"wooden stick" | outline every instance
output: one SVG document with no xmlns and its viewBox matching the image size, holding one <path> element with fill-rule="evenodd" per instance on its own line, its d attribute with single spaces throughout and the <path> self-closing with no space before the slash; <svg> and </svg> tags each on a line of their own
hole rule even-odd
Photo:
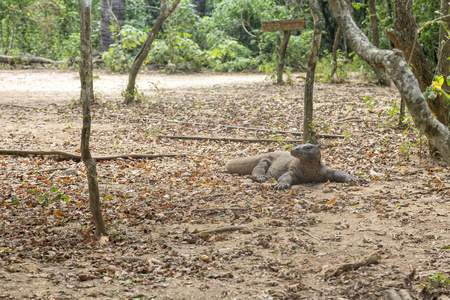
<svg viewBox="0 0 450 300">
<path fill-rule="evenodd" d="M 250 209 L 252 208 L 245 208 L 233 207 L 231 208 L 218 208 L 200 209 L 194 209 L 193 212 L 202 212 L 219 211 L 227 211 L 229 210 L 234 211 L 238 211 Z"/>
<path fill-rule="evenodd" d="M 14 104 L 10 104 L 0 103 L 0 105 L 5 106 L 15 107 L 24 108 L 35 109 L 39 109 L 38 107 L 28 106 L 18 105 Z"/>
<path fill-rule="evenodd" d="M 71 167 L 62 167 L 58 168 L 46 169 L 41 170 L 37 170 L 31 171 L 26 173 L 27 175 L 37 173 L 41 173 L 57 171 L 69 169 Z"/>
<path fill-rule="evenodd" d="M 323 240 L 313 235 L 305 230 L 301 229 L 298 229 L 299 231 L 319 241 L 321 241 Z"/>
<path fill-rule="evenodd" d="M 244 138 L 240 138 L 222 137 L 200 136 L 180 136 L 158 135 L 159 138 L 177 139 L 194 140 L 212 140 L 225 141 L 246 142 L 256 142 L 254 143 L 263 142 L 279 142 L 296 143 L 300 143 L 304 142 L 301 140 L 279 139 L 266 139 Z"/>
<path fill-rule="evenodd" d="M 7 63 L 11 65 L 17 64 L 21 64 L 38 63 L 44 64 L 48 63 L 53 64 L 61 64 L 65 62 L 61 61 L 55 61 L 48 59 L 40 57 L 20 56 L 10 56 L 0 55 L 0 63 Z"/>
<path fill-rule="evenodd" d="M 81 155 L 55 150 L 45 151 L 23 150 L 4 149 L 0 149 L 0 155 L 39 155 L 43 156 L 50 155 L 60 156 L 64 157 L 68 159 L 81 160 Z M 174 157 L 183 156 L 183 154 L 122 154 L 124 155 L 102 156 L 98 156 L 93 158 L 98 161 L 103 160 L 110 160 L 122 158 L 123 159 L 127 159 L 134 158 L 132 159 L 149 158 L 170 157 Z"/>
<path fill-rule="evenodd" d="M 159 138 L 177 139 L 194 140 L 210 140 L 225 141 L 242 142 L 265 143 L 269 142 L 270 143 L 274 142 L 278 143 L 282 142 L 287 143 L 303 143 L 303 140 L 295 139 L 267 139 L 245 138 L 239 138 L 223 137 L 201 136 L 181 136 L 175 135 L 177 136 L 167 135 L 158 135 Z M 340 136 L 335 136 L 335 138 L 340 138 Z M 331 139 L 331 135 L 327 137 Z"/>
<path fill-rule="evenodd" d="M 227 232 L 231 231 L 235 231 L 244 229 L 263 230 L 265 229 L 257 227 L 239 226 L 228 226 L 230 227 L 225 227 L 208 230 L 202 231 L 198 233 L 200 234 L 219 233 Z"/>
<path fill-rule="evenodd" d="M 211 126 L 217 127 L 221 127 L 235 129 L 240 129 L 254 131 L 266 131 L 274 133 L 281 133 L 297 135 L 303 135 L 303 132 L 295 131 L 287 131 L 270 129 L 262 128 L 257 128 L 238 126 L 233 125 L 213 124 L 203 123 L 184 121 L 173 120 L 169 120 L 163 119 L 164 120 L 156 119 L 151 119 L 148 121 L 156 121 L 172 123 L 187 124 L 213 127 Z M 342 135 L 317 134 L 318 137 L 327 138 L 344 138 L 344 136 Z"/>
<path fill-rule="evenodd" d="M 330 267 L 323 270 L 322 270 L 321 274 L 323 275 L 325 279 L 338 275 L 343 272 L 346 271 L 351 270 L 355 270 L 363 266 L 365 266 L 376 263 L 377 262 L 381 259 L 381 256 L 379 252 L 375 251 L 362 257 L 357 261 L 353 263 L 345 263 Z"/>
</svg>

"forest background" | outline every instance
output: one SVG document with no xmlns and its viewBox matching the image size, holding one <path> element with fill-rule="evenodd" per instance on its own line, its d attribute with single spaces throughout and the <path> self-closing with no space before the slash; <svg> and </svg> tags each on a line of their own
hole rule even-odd
<svg viewBox="0 0 450 300">
<path fill-rule="evenodd" d="M 268 74 L 275 74 L 279 55 L 277 50 L 283 32 L 261 32 L 261 21 L 301 18 L 306 19 L 306 29 L 292 32 L 286 55 L 285 71 L 288 75 L 293 71 L 304 71 L 307 64 L 313 32 L 313 24 L 308 1 L 294 0 L 285 1 L 275 0 L 262 1 L 252 0 L 218 0 L 196 1 L 182 0 L 178 8 L 163 25 L 142 68 L 151 69 L 165 69 L 169 71 L 200 71 L 204 69 L 223 72 L 244 70 L 264 72 Z M 65 61 L 67 65 L 71 65 L 79 59 L 79 16 L 77 0 L 5 0 L 0 3 L 0 54 L 14 56 L 38 56 L 57 61 Z M 101 22 L 102 24 L 102 0 L 92 0 L 92 16 L 93 20 L 92 33 L 93 49 L 102 57 L 107 70 L 124 72 L 128 71 L 136 54 L 150 31 L 159 12 L 159 1 L 151 0 L 126 0 L 112 2 L 115 7 L 121 6 L 124 19 L 120 26 L 109 24 L 113 39 L 111 45 L 102 46 Z M 439 1 L 415 0 L 414 5 L 414 13 L 420 28 L 419 41 L 432 69 L 436 67 L 438 59 L 439 23 L 431 21 L 439 17 Z M 319 1 L 324 20 L 323 33 L 320 52 L 321 61 L 317 71 L 327 77 L 332 67 L 331 53 L 338 26 L 333 17 L 327 1 Z M 346 77 L 346 70 L 361 71 L 363 75 L 371 74 L 371 69 L 347 48 L 345 40 L 341 38 L 338 45 L 338 61 L 349 63 L 344 67 L 344 63 L 339 63 L 337 76 Z M 353 2 L 354 19 L 366 35 L 372 40 L 372 33 L 368 1 Z M 377 1 L 377 16 L 380 29 L 388 29 L 393 27 L 393 2 L 387 0 Z M 380 48 L 389 50 L 389 40 L 384 31 L 380 30 Z"/>
</svg>

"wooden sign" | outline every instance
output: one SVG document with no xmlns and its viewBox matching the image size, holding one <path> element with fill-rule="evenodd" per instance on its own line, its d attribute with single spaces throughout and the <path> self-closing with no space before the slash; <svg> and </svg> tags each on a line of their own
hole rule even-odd
<svg viewBox="0 0 450 300">
<path fill-rule="evenodd" d="M 285 31 L 301 29 L 305 29 L 305 20 L 303 19 L 294 19 L 292 20 L 280 20 L 261 22 L 262 30 L 262 32 Z"/>
</svg>

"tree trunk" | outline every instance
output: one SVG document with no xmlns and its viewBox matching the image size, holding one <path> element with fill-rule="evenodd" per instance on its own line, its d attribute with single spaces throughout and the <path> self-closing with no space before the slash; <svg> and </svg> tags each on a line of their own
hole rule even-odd
<svg viewBox="0 0 450 300">
<path fill-rule="evenodd" d="M 127 87 L 125 94 L 125 103 L 129 104 L 135 101 L 135 87 L 136 79 L 138 72 L 149 52 L 152 44 L 157 35 L 160 28 L 163 23 L 168 17 L 177 7 L 181 0 L 174 0 L 170 8 L 166 9 L 166 1 L 162 0 L 160 7 L 160 13 L 156 20 L 154 25 L 151 31 L 143 45 L 138 53 L 135 58 L 130 70 L 129 79 Z"/>
<path fill-rule="evenodd" d="M 404 54 L 406 62 L 411 66 L 413 73 L 417 79 L 419 84 L 420 89 L 423 93 L 428 86 L 433 82 L 433 73 L 426 60 L 426 58 L 418 41 L 417 32 L 417 27 L 414 15 L 413 14 L 413 5 L 412 1 L 396 0 L 394 4 L 394 29 L 386 30 L 387 34 L 395 48 L 402 50 Z M 448 109 L 445 108 L 446 106 L 445 100 L 441 97 L 437 97 L 435 100 L 427 99 L 427 102 L 431 110 L 436 116 L 439 121 L 446 126 L 448 125 Z"/>
<path fill-rule="evenodd" d="M 303 129 L 304 133 L 303 138 L 304 143 L 309 142 L 317 142 L 312 130 L 313 118 L 313 96 L 314 80 L 316 65 L 319 53 L 321 40 L 322 30 L 322 18 L 320 8 L 317 0 L 309 0 L 310 7 L 314 22 L 314 32 L 308 65 L 308 68 L 306 77 L 304 99 L 304 116 Z"/>
<path fill-rule="evenodd" d="M 450 58 L 450 43 L 449 34 L 450 26 L 449 7 L 449 2 L 446 0 L 441 0 L 441 16 L 447 16 L 442 19 L 442 23 L 440 24 L 439 37 L 439 54 L 438 69 L 438 73 L 446 78 L 450 75 L 450 60 L 447 58 Z M 442 88 L 447 94 L 450 94 L 450 88 L 445 79 Z M 444 110 L 447 112 L 446 117 L 447 123 L 443 123 L 448 125 L 448 108 Z M 444 101 L 445 107 L 449 105 Z"/>
<path fill-rule="evenodd" d="M 113 24 L 117 24 L 119 31 L 125 18 L 126 4 L 126 0 L 102 0 L 101 5 L 101 30 L 100 51 L 104 52 L 109 50 L 109 46 L 115 42 L 114 38 L 112 35 L 109 27 Z"/>
<path fill-rule="evenodd" d="M 195 5 L 194 6 L 194 11 L 200 16 L 204 16 L 206 9 L 206 0 L 190 0 L 191 4 Z"/>
<path fill-rule="evenodd" d="M 371 25 L 373 38 L 372 42 L 375 47 L 379 48 L 379 34 L 377 14 L 377 10 L 375 2 L 375 0 L 369 0 L 370 21 Z M 386 77 L 385 72 L 381 69 L 373 69 L 376 75 L 378 82 L 379 85 L 386 86 L 390 86 L 390 82 Z"/>
<path fill-rule="evenodd" d="M 280 48 L 276 50 L 278 51 L 280 57 L 278 65 L 277 74 L 277 83 L 280 84 L 283 82 L 283 73 L 285 62 L 285 56 L 290 36 L 290 31 L 284 31 L 283 34 L 283 38 L 280 44 Z"/>
<path fill-rule="evenodd" d="M 91 1 L 85 0 L 79 0 L 80 27 L 81 49 L 80 77 L 81 85 L 81 99 L 83 107 L 83 125 L 81 135 L 81 157 L 86 167 L 89 192 L 90 206 L 90 210 L 94 219 L 96 229 L 95 234 L 98 237 L 107 234 L 101 210 L 101 204 L 99 198 L 99 190 L 98 186 L 96 165 L 94 160 L 91 155 L 89 148 L 89 144 L 91 120 L 90 106 L 93 101 L 93 75 L 92 54 L 91 31 Z"/>
<path fill-rule="evenodd" d="M 333 77 L 337 70 L 338 65 L 337 58 L 337 54 L 341 30 L 339 27 L 338 29 L 335 36 L 333 47 L 333 55 L 332 53 L 333 59 L 333 67 L 331 71 L 330 78 L 334 78 Z"/>
<path fill-rule="evenodd" d="M 358 56 L 372 66 L 378 68 L 383 68 L 394 82 L 405 100 L 409 111 L 417 128 L 426 135 L 431 144 L 435 146 L 448 164 L 450 164 L 450 133 L 447 127 L 434 118 L 424 98 L 417 81 L 405 60 L 401 51 L 380 50 L 373 46 L 367 38 L 356 25 L 350 15 L 348 9 L 343 0 L 329 0 L 329 4 L 338 23 L 352 47 Z"/>
</svg>

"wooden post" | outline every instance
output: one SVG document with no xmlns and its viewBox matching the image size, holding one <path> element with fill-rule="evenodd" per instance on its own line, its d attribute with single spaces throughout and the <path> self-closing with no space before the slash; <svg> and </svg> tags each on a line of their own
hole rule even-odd
<svg viewBox="0 0 450 300">
<path fill-rule="evenodd" d="M 278 67 L 277 78 L 277 83 L 282 83 L 282 77 L 285 61 L 285 56 L 290 36 L 290 31 L 298 29 L 305 29 L 305 19 L 295 19 L 293 20 L 281 20 L 261 22 L 262 32 L 283 31 L 283 39 L 280 44 L 280 46 L 277 50 L 280 56 Z"/>
</svg>

